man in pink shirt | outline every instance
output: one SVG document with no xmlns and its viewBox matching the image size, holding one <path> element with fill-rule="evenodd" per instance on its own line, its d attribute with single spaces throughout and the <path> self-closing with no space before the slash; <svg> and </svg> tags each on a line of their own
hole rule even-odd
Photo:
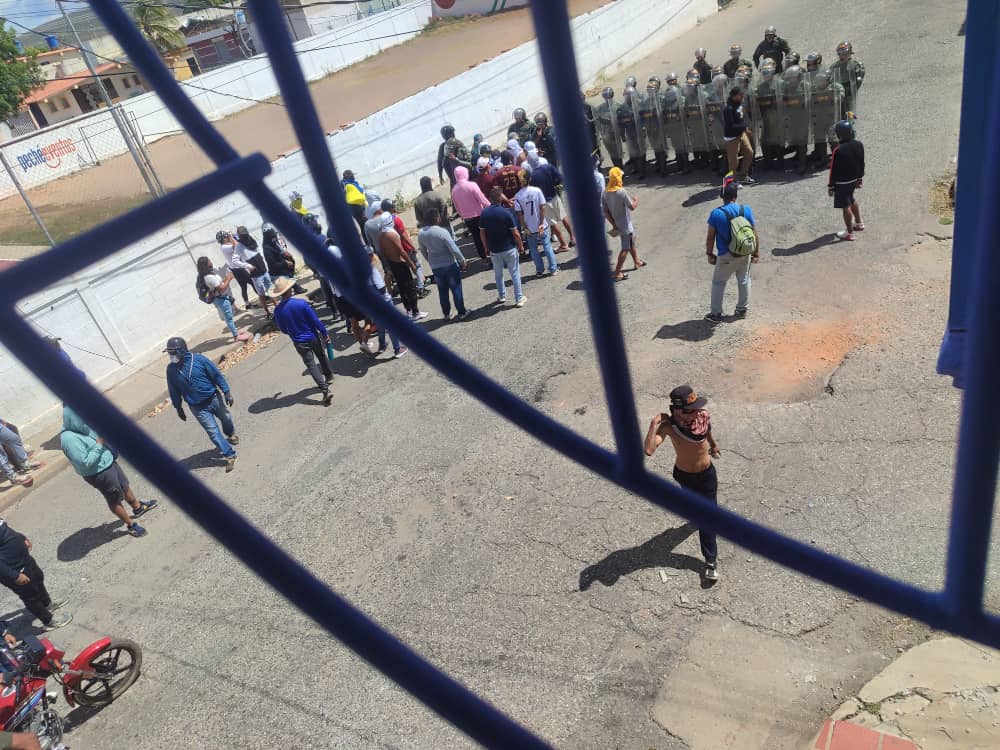
<svg viewBox="0 0 1000 750">
<path fill-rule="evenodd" d="M 480 237 L 480 217 L 484 209 L 490 206 L 490 202 L 477 184 L 469 179 L 469 171 L 464 167 L 456 167 L 455 173 L 456 184 L 452 191 L 452 199 L 455 210 L 462 218 L 469 232 L 472 236 L 477 252 L 482 260 L 489 260 L 489 255 Z"/>
</svg>

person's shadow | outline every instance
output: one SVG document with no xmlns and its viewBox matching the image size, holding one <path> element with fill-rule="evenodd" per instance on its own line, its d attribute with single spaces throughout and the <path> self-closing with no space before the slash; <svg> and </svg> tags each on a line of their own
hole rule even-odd
<svg viewBox="0 0 1000 750">
<path fill-rule="evenodd" d="M 675 339 L 691 342 L 703 341 L 713 337 L 717 325 L 704 318 L 681 321 L 680 323 L 663 325 L 654 336 L 654 339 L 660 339 L 664 340 Z"/>
<path fill-rule="evenodd" d="M 807 253 L 822 247 L 832 244 L 837 241 L 836 235 L 831 233 L 820 236 L 810 241 L 783 248 L 777 247 L 772 250 L 772 255 L 779 257 L 789 257 Z"/>
<path fill-rule="evenodd" d="M 667 530 L 639 546 L 615 551 L 597 563 L 586 568 L 580 573 L 579 588 L 580 592 L 588 590 L 595 580 L 607 587 L 613 586 L 623 576 L 648 568 L 666 567 L 682 570 L 689 570 L 701 574 L 706 568 L 701 560 L 686 554 L 673 552 L 675 548 L 697 531 L 697 527 L 689 522 L 681 526 Z"/>
<path fill-rule="evenodd" d="M 73 562 L 81 559 L 95 549 L 129 534 L 121 521 L 116 519 L 95 527 L 86 527 L 74 532 L 59 544 L 57 550 L 57 559 L 64 562 Z"/>
<path fill-rule="evenodd" d="M 296 405 L 322 406 L 320 390 L 313 384 L 294 393 L 284 394 L 279 391 L 272 396 L 261 397 L 249 405 L 247 411 L 252 414 L 258 414 L 278 409 L 282 409 Z M 218 455 L 217 450 L 214 455 Z"/>
</svg>

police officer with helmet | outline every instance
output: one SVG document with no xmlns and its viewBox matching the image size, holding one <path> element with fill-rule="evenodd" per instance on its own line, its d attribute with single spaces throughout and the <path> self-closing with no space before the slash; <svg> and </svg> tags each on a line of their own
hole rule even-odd
<svg viewBox="0 0 1000 750">
<path fill-rule="evenodd" d="M 788 42 L 777 35 L 776 27 L 772 25 L 765 29 L 763 41 L 758 44 L 753 56 L 754 64 L 760 69 L 762 65 L 762 60 L 770 59 L 775 62 L 775 74 L 780 74 L 783 69 L 783 62 L 785 55 L 789 54 L 790 50 Z"/>
<path fill-rule="evenodd" d="M 671 71 L 666 78 L 666 85 L 661 94 L 661 110 L 664 138 L 664 150 L 666 150 L 666 142 L 667 138 L 674 150 L 676 163 L 682 174 L 689 174 L 691 170 L 689 159 L 689 149 L 684 121 L 684 94 L 678 85 L 677 74 Z"/>
<path fill-rule="evenodd" d="M 614 166 L 621 168 L 623 162 L 623 155 L 622 144 L 624 140 L 619 129 L 617 117 L 618 106 L 615 100 L 614 88 L 606 87 L 602 91 L 602 102 L 598 105 L 595 115 L 598 130 L 602 142 Z"/>
<path fill-rule="evenodd" d="M 858 92 L 863 82 L 865 75 L 865 68 L 862 62 L 853 56 L 853 45 L 848 41 L 839 43 L 836 49 L 838 60 L 830 66 L 829 70 L 833 82 L 841 85 L 844 89 L 844 98 L 842 104 L 842 119 L 848 119 L 848 113 L 857 111 Z"/>
<path fill-rule="evenodd" d="M 650 76 L 647 83 L 646 95 L 640 104 L 640 122 L 645 134 L 645 139 L 654 152 L 658 175 L 662 176 L 666 175 L 666 137 L 663 131 L 661 81 L 657 76 Z"/>
<path fill-rule="evenodd" d="M 695 61 L 692 66 L 692 69 L 697 70 L 699 75 L 699 82 L 702 84 L 709 84 L 712 79 L 712 66 L 706 60 L 707 50 L 704 48 L 699 48 L 694 51 Z"/>
<path fill-rule="evenodd" d="M 522 147 L 529 140 L 531 140 L 532 132 L 534 128 L 532 124 L 528 119 L 525 109 L 521 108 L 516 108 L 513 112 L 513 121 L 507 129 L 508 133 L 516 133 L 518 141 Z"/>
<path fill-rule="evenodd" d="M 730 81 L 736 77 L 736 73 L 739 68 L 744 66 L 751 67 L 751 62 L 742 58 L 742 49 L 741 45 L 737 43 L 733 43 L 730 48 L 730 58 L 722 65 L 722 71 Z"/>
</svg>

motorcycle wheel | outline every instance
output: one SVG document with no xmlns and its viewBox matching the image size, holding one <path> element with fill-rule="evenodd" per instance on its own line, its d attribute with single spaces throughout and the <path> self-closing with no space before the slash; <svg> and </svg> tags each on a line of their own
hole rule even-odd
<svg viewBox="0 0 1000 750">
<path fill-rule="evenodd" d="M 136 680 L 140 674 L 142 661 L 142 651 L 137 643 L 126 639 L 116 639 L 95 655 L 86 667 L 95 672 L 95 677 L 84 676 L 73 690 L 73 697 L 81 706 L 99 706 L 109 704 L 122 695 Z"/>
</svg>

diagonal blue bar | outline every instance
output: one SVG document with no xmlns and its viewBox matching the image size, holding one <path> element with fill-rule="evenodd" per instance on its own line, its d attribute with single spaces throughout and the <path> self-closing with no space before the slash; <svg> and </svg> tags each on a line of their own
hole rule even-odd
<svg viewBox="0 0 1000 750">
<path fill-rule="evenodd" d="M 329 146 L 287 29 L 283 12 L 278 3 L 271 0 L 250 0 L 249 5 L 254 14 L 258 27 L 269 30 L 263 37 L 263 43 L 272 63 L 272 69 L 284 97 L 292 125 L 303 152 L 311 168 L 311 174 L 327 216 L 336 229 L 337 242 L 351 270 L 356 285 L 365 284 L 371 273 L 370 257 L 360 242 L 356 224 L 350 213 Z"/>
<path fill-rule="evenodd" d="M 965 304 L 969 324 L 961 376 L 965 386 L 959 434 L 945 588 L 948 606 L 959 619 L 981 611 L 995 499 L 1000 441 L 1000 391 L 996 383 L 1000 365 L 1000 349 L 996 345 L 996 335 L 1000 327 L 1000 257 L 996 249 L 994 183 L 1000 167 L 1000 139 L 995 128 L 983 128 L 983 122 L 996 122 L 1000 114 L 1000 98 L 976 93 L 995 90 L 1000 83 L 1000 16 L 995 2 L 970 2 L 968 8 L 959 168 L 962 172 L 954 243 L 957 265 L 963 254 L 972 257 L 972 270 L 967 261 L 955 270 L 956 276 L 970 274 L 972 294 L 965 298 L 952 289 L 952 306 Z M 980 148 L 973 139 L 984 138 Z M 974 130 L 967 144 L 964 136 Z"/>
<path fill-rule="evenodd" d="M 594 182 L 590 143 L 579 94 L 579 82 L 568 12 L 564 0 L 548 0 L 530 3 L 554 125 L 558 137 L 561 167 L 570 199 L 569 204 L 576 236 L 591 325 L 619 458 L 621 477 L 638 476 L 645 472 L 639 426 L 618 306 L 608 265 L 603 213 L 598 204 L 600 199 Z"/>
<path fill-rule="evenodd" d="M 270 163 L 260 153 L 225 165 L 211 174 L 197 179 L 157 200 L 143 205 L 124 215 L 113 219 L 48 251 L 20 262 L 0 275 L 0 299 L 12 304 L 51 285 L 54 281 L 47 272 L 53 267 L 58 268 L 63 277 L 76 273 L 119 249 L 137 241 L 181 218 L 241 188 L 260 182 L 271 170 Z"/>
</svg>

